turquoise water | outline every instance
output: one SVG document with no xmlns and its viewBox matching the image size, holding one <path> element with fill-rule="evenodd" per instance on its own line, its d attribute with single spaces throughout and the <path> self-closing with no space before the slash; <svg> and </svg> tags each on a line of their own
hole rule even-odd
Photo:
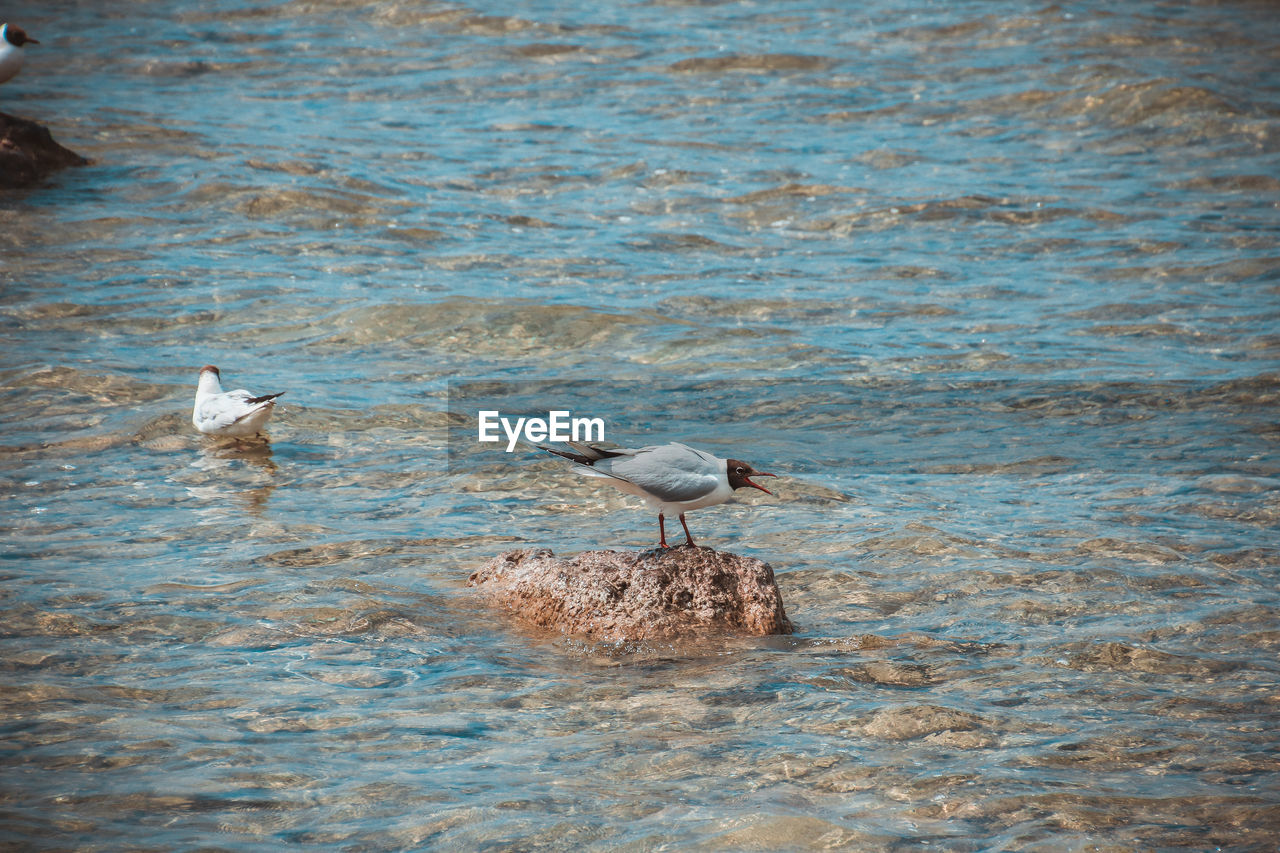
<svg viewBox="0 0 1280 853">
<path fill-rule="evenodd" d="M 422 5 L 403 2 L 19 3 L 3 12 L 37 38 L 22 74 L 0 89 L 0 110 L 37 120 L 94 164 L 0 196 L 0 491 L 6 535 L 0 548 L 0 840 L 12 849 L 429 849 L 1272 850 L 1280 831 L 1277 785 L 1280 253 L 1279 19 L 1268 4 L 724 3 Z M 465 585 L 474 568 L 509 548 L 649 548 L 657 532 L 650 512 L 537 456 L 473 441 L 481 401 L 524 415 L 565 407 L 603 419 L 617 444 L 681 440 L 780 474 L 776 492 L 689 514 L 700 543 L 759 557 L 774 566 L 795 636 L 620 647 L 534 632 L 483 608 Z M 284 393 L 265 446 L 229 446 L 198 436 L 188 420 L 198 369 L 216 363 L 229 387 Z"/>
</svg>

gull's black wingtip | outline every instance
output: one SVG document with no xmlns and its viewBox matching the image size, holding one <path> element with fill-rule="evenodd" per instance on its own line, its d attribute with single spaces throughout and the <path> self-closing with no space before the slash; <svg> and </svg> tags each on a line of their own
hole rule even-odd
<svg viewBox="0 0 1280 853">
<path fill-rule="evenodd" d="M 541 445 L 535 445 L 540 449 L 550 453 L 580 464 L 590 466 L 597 460 L 583 454 L 564 451 Z"/>
</svg>

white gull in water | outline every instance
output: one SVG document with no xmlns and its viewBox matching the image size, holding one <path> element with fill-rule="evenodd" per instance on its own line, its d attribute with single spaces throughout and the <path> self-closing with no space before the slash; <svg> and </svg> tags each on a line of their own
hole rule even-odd
<svg viewBox="0 0 1280 853">
<path fill-rule="evenodd" d="M 6 23 L 0 27 L 0 83 L 6 82 L 15 76 L 22 67 L 24 57 L 23 44 L 40 44 L 37 40 L 29 37 L 21 27 Z"/>
<path fill-rule="evenodd" d="M 200 433 L 233 436 L 249 436 L 261 432 L 274 409 L 275 401 L 283 392 L 259 396 L 242 389 L 224 392 L 221 386 L 219 369 L 211 364 L 201 368 L 192 419 L 194 425 Z"/>
<path fill-rule="evenodd" d="M 750 476 L 771 477 L 776 475 L 757 471 L 749 464 L 735 459 L 723 459 L 706 452 L 678 443 L 632 449 L 615 448 L 607 450 L 583 443 L 568 442 L 576 452 L 562 451 L 539 445 L 541 449 L 573 461 L 577 472 L 583 475 L 604 479 L 621 491 L 641 497 L 659 513 L 660 546 L 666 548 L 664 516 L 673 513 L 678 515 L 687 537 L 686 546 L 694 546 L 685 518 L 685 512 L 725 503 L 737 488 L 752 487 L 770 494 L 769 490 L 750 480 Z"/>
</svg>

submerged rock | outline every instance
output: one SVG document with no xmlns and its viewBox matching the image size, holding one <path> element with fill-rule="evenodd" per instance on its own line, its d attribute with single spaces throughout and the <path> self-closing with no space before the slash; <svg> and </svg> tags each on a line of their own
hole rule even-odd
<svg viewBox="0 0 1280 853">
<path fill-rule="evenodd" d="M 517 550 L 495 557 L 470 576 L 470 582 L 486 599 L 536 626 L 613 641 L 678 638 L 720 634 L 760 636 L 792 632 L 771 567 L 760 560 L 704 547 L 678 547 L 637 552 L 588 551 L 569 558 L 558 558 L 548 549 Z"/>
<path fill-rule="evenodd" d="M 0 189 L 20 188 L 34 185 L 55 170 L 71 166 L 85 165 L 90 161 L 57 143 L 47 128 L 33 121 L 0 112 Z"/>
</svg>

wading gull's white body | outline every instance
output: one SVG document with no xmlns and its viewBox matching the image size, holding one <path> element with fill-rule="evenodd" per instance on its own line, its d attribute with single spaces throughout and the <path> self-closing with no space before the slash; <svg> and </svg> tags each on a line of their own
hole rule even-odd
<svg viewBox="0 0 1280 853">
<path fill-rule="evenodd" d="M 687 537 L 686 545 L 694 545 L 684 516 L 685 512 L 725 503 L 737 488 L 748 486 L 773 494 L 750 480 L 750 476 L 776 476 L 754 470 L 750 464 L 734 459 L 724 459 L 680 443 L 650 446 L 637 449 L 603 449 L 582 443 L 568 442 L 576 452 L 561 451 L 539 445 L 541 449 L 573 461 L 578 474 L 602 479 L 621 491 L 641 497 L 659 513 L 660 545 L 666 548 L 664 517 L 673 513 L 678 515 Z"/>
<path fill-rule="evenodd" d="M 207 365 L 201 369 L 192 418 L 195 428 L 202 433 L 231 436 L 250 436 L 261 432 L 273 412 L 275 401 L 283 392 L 260 396 L 256 396 L 243 389 L 223 392 L 220 382 L 220 373 L 217 367 Z"/>
</svg>

